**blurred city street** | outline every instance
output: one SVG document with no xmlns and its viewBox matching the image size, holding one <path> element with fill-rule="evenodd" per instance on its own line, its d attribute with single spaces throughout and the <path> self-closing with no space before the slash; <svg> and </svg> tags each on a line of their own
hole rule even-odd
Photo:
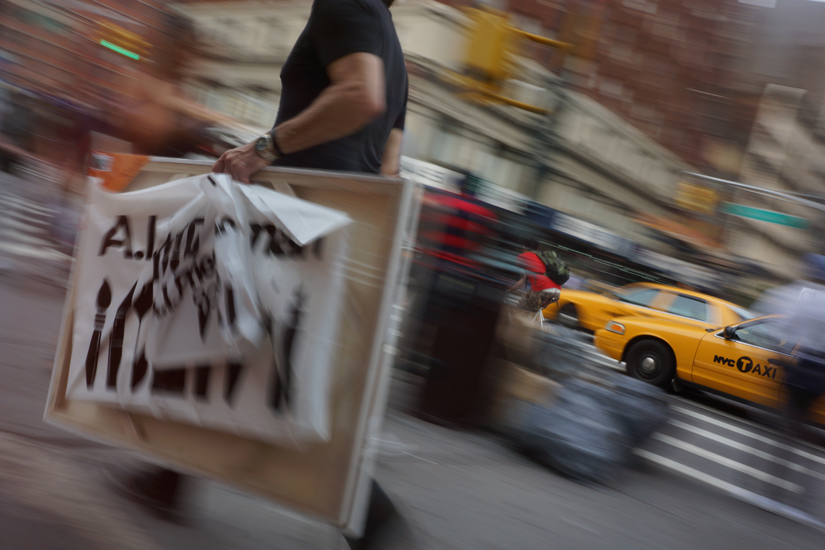
<svg viewBox="0 0 825 550">
<path fill-rule="evenodd" d="M 570 481 L 511 450 L 499 437 L 491 433 L 448 430 L 414 419 L 405 413 L 414 402 L 418 377 L 396 371 L 380 447 L 377 477 L 397 502 L 407 524 L 386 544 L 388 549 L 577 548 L 611 548 L 711 549 L 748 548 L 820 548 L 824 530 L 762 510 L 729 494 L 738 489 L 776 497 L 770 490 L 777 487 L 785 491 L 781 498 L 795 496 L 793 482 L 822 503 L 825 472 L 825 451 L 801 443 L 796 452 L 804 469 L 789 476 L 770 468 L 768 456 L 783 456 L 776 447 L 777 435 L 714 406 L 674 397 L 673 418 L 641 451 L 638 462 L 605 487 L 590 487 Z M 118 495 L 107 483 L 102 467 L 113 464 L 139 464 L 125 452 L 82 439 L 41 422 L 64 297 L 61 287 L 6 273 L 0 282 L 0 299 L 4 312 L 0 324 L 4 352 L 0 363 L 5 383 L 0 386 L 1 508 L 5 540 L 17 541 L 9 548 L 89 549 L 93 548 L 234 549 L 343 549 L 343 540 L 334 528 L 298 517 L 262 500 L 202 479 L 187 500 L 189 519 L 183 526 L 165 523 Z M 108 522 L 90 520 L 104 516 Z"/>
<path fill-rule="evenodd" d="M 725 550 L 822 549 L 825 528 L 825 71 L 825 0 L 0 0 L 0 550 L 510 550 Z"/>
</svg>

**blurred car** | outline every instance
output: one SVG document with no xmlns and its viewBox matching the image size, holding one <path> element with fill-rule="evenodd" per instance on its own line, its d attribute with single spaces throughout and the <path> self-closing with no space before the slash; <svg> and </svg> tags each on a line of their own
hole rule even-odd
<svg viewBox="0 0 825 550">
<path fill-rule="evenodd" d="M 596 331 L 594 341 L 596 347 L 612 358 L 626 363 L 629 375 L 664 388 L 675 380 L 691 386 L 776 409 L 784 399 L 781 381 L 784 365 L 794 361 L 790 355 L 796 343 L 783 340 L 779 329 L 780 317 L 766 316 L 735 324 L 708 329 L 678 321 L 637 317 L 618 318 L 608 321 L 604 328 Z M 817 423 L 825 425 L 825 399 L 821 399 L 813 408 L 813 418 Z"/>
<path fill-rule="evenodd" d="M 704 294 L 675 287 L 651 283 L 637 283 L 611 290 L 605 289 L 602 293 L 562 289 L 561 296 L 558 302 L 549 306 L 543 310 L 545 319 L 558 321 L 569 328 L 582 328 L 592 332 L 604 328 L 608 321 L 617 317 L 638 316 L 669 320 L 681 320 L 701 327 L 724 326 L 736 323 L 756 317 L 751 312 L 732 303 Z"/>
</svg>

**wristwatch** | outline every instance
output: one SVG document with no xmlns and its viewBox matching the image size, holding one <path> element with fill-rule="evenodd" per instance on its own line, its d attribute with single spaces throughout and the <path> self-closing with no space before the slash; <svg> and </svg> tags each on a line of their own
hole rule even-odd
<svg viewBox="0 0 825 550">
<path fill-rule="evenodd" d="M 281 155 L 278 147 L 274 142 L 273 135 L 268 132 L 257 138 L 254 145 L 254 150 L 258 155 L 269 163 L 271 163 L 278 159 Z"/>
</svg>

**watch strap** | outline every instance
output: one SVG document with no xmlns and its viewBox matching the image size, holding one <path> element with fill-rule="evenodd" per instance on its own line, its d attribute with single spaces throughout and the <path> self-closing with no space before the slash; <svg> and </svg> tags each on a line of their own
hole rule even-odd
<svg viewBox="0 0 825 550">
<path fill-rule="evenodd" d="M 269 132 L 271 139 L 271 145 L 274 152 L 279 158 L 284 156 L 284 154 L 277 142 L 277 138 L 276 129 L 272 128 Z"/>
<path fill-rule="evenodd" d="M 279 157 L 272 151 L 272 140 L 269 134 L 261 135 L 256 142 L 254 149 L 257 155 L 259 156 L 269 163 L 274 162 Z"/>
</svg>

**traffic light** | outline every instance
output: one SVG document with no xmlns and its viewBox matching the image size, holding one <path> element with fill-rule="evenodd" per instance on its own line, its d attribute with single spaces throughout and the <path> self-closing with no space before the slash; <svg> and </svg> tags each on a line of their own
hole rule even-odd
<svg viewBox="0 0 825 550">
<path fill-rule="evenodd" d="M 501 94 L 502 84 L 511 76 L 511 66 L 510 55 L 517 48 L 519 40 L 527 40 L 564 51 L 571 47 L 568 43 L 529 33 L 511 26 L 508 14 L 487 9 L 468 9 L 467 13 L 469 18 L 469 34 L 468 47 L 465 59 L 465 72 L 463 77 L 459 79 L 468 91 L 469 97 L 482 102 L 502 103 L 540 114 L 546 114 L 548 110 L 543 107 L 527 104 Z"/>
<path fill-rule="evenodd" d="M 515 36 L 514 29 L 510 26 L 508 14 L 473 9 L 469 11 L 470 20 L 470 31 L 468 48 L 466 58 L 466 66 L 467 76 L 479 82 L 492 85 L 500 83 L 507 79 L 509 72 L 509 66 L 508 53 L 512 46 Z"/>
<path fill-rule="evenodd" d="M 138 35 L 111 23 L 105 22 L 98 22 L 99 31 L 98 34 L 98 40 L 99 44 L 126 57 L 138 61 L 145 57 L 151 49 L 150 44 L 144 40 Z"/>
</svg>

